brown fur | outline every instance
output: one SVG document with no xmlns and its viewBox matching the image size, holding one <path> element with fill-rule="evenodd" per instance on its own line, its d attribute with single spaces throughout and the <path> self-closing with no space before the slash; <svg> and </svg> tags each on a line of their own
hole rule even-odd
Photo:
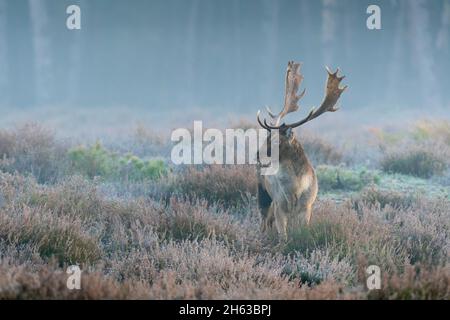
<svg viewBox="0 0 450 320">
<path fill-rule="evenodd" d="M 260 112 L 258 112 L 257 119 L 259 124 L 270 132 L 274 130 L 279 130 L 279 168 L 277 173 L 273 175 L 261 175 L 261 166 L 258 153 L 258 201 L 262 217 L 262 230 L 266 231 L 272 228 L 274 223 L 280 236 L 287 240 L 287 227 L 295 227 L 301 224 L 309 224 L 312 214 L 312 207 L 318 192 L 318 184 L 316 174 L 301 145 L 293 133 L 293 128 L 300 126 L 316 118 L 326 112 L 334 112 L 338 110 L 336 104 L 340 96 L 347 86 L 341 88 L 339 84 L 345 78 L 338 76 L 339 68 L 333 73 L 327 68 L 328 75 L 325 90 L 325 96 L 321 105 L 316 109 L 311 110 L 307 117 L 290 125 L 279 124 L 284 116 L 299 109 L 298 101 L 304 96 L 305 89 L 298 96 L 297 92 L 304 77 L 300 73 L 300 64 L 290 60 L 286 73 L 285 84 L 285 101 L 283 109 L 279 114 L 275 115 L 268 109 L 273 125 L 259 119 Z M 270 153 L 271 135 L 267 142 L 267 149 Z"/>
<path fill-rule="evenodd" d="M 293 223 L 294 225 L 302 223 L 309 224 L 312 212 L 312 206 L 316 198 L 318 190 L 317 179 L 313 168 L 297 138 L 292 133 L 286 136 L 286 133 L 280 132 L 280 146 L 279 152 L 280 156 L 279 169 L 277 174 L 272 176 L 264 176 L 260 175 L 260 164 L 258 164 L 258 195 L 259 205 L 263 219 L 262 226 L 262 230 L 267 231 L 271 229 L 274 223 L 279 234 L 286 238 L 287 236 L 287 225 Z"/>
</svg>

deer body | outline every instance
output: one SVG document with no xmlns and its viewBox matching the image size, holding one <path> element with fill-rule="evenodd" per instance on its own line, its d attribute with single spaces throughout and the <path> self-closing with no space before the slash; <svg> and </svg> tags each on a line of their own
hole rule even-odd
<svg viewBox="0 0 450 320">
<path fill-rule="evenodd" d="M 317 178 L 314 170 L 307 157 L 301 145 L 295 137 L 287 138 L 281 135 L 279 154 L 280 152 L 279 167 L 277 174 L 264 176 L 258 175 L 259 179 L 258 197 L 261 211 L 263 218 L 263 230 L 269 230 L 274 224 L 280 236 L 287 237 L 287 227 L 289 222 L 309 224 L 312 211 L 312 206 L 316 198 L 318 190 Z"/>
<path fill-rule="evenodd" d="M 318 192 L 318 184 L 315 172 L 302 146 L 295 136 L 292 129 L 309 121 L 328 111 L 332 112 L 336 111 L 335 105 L 340 95 L 346 89 L 338 86 L 343 77 L 337 77 L 338 70 L 333 74 L 328 69 L 328 77 L 326 89 L 326 95 L 322 104 L 317 110 L 313 109 L 305 119 L 291 125 L 279 124 L 280 120 L 288 113 L 295 111 L 299 108 L 297 104 L 299 99 L 304 95 L 305 90 L 297 97 L 297 91 L 303 77 L 299 73 L 300 63 L 289 62 L 286 77 L 286 86 L 285 107 L 278 115 L 274 115 L 268 110 L 275 125 L 269 125 L 265 119 L 263 124 L 259 118 L 259 111 L 257 117 L 259 124 L 270 132 L 274 130 L 279 130 L 279 169 L 275 175 L 260 175 L 261 165 L 259 161 L 257 166 L 258 178 L 258 202 L 262 217 L 262 230 L 268 230 L 275 226 L 280 236 L 286 240 L 288 226 L 296 227 L 300 224 L 309 224 L 312 213 L 312 207 Z M 272 139 L 270 134 L 267 143 L 267 149 L 270 150 Z"/>
</svg>

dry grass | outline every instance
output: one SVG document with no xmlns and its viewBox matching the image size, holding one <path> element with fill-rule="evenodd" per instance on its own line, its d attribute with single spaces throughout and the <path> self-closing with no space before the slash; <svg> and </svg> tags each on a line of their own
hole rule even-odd
<svg viewBox="0 0 450 320">
<path fill-rule="evenodd" d="M 67 162 L 65 158 L 66 147 L 61 143 L 57 142 L 52 132 L 36 124 L 31 123 L 20 126 L 12 131 L 0 131 L 0 159 L 9 160 L 0 162 L 0 169 L 10 172 L 18 172 L 22 174 L 31 174 L 40 182 L 54 182 L 62 175 L 64 175 L 67 169 Z"/>
<path fill-rule="evenodd" d="M 308 132 L 303 132 L 297 136 L 299 136 L 299 140 L 302 144 L 303 148 L 314 165 L 328 164 L 329 165 L 338 165 L 343 161 L 344 157 L 342 151 L 337 148 L 332 144 L 316 135 Z"/>
<path fill-rule="evenodd" d="M 391 191 L 384 191 L 372 186 L 365 189 L 357 196 L 353 198 L 354 204 L 354 208 L 359 211 L 361 207 L 365 205 L 374 206 L 379 206 L 381 210 L 388 206 L 389 206 L 395 209 L 409 209 L 419 201 L 419 196 L 411 194 L 399 192 Z"/>
<path fill-rule="evenodd" d="M 200 199 L 227 207 L 233 207 L 246 205 L 251 197 L 256 195 L 257 182 L 256 169 L 254 165 L 239 165 L 233 166 L 212 165 L 203 167 L 191 166 L 187 166 L 175 175 L 173 175 L 164 181 L 160 182 L 154 192 L 153 197 L 158 198 L 167 199 L 174 196 L 190 200 Z"/>
<path fill-rule="evenodd" d="M 425 178 L 442 175 L 449 167 L 450 149 L 450 122 L 443 120 L 423 120 L 417 122 L 406 130 L 385 132 L 379 128 L 372 129 L 376 142 L 382 154 L 380 166 L 386 172 L 405 174 Z"/>
<path fill-rule="evenodd" d="M 399 150 L 387 152 L 381 162 L 381 166 L 384 171 L 390 173 L 397 173 L 416 176 L 423 178 L 429 178 L 433 176 L 442 175 L 447 170 L 449 163 L 448 152 L 442 152 L 442 148 L 438 146 L 431 147 L 428 145 L 423 146 L 417 145 L 407 150 Z"/>
<path fill-rule="evenodd" d="M 409 193 L 386 191 L 374 187 L 352 188 L 345 201 L 320 200 L 315 203 L 311 224 L 291 231 L 287 243 L 279 243 L 272 234 L 261 234 L 259 229 L 260 219 L 255 199 L 256 189 L 256 171 L 252 166 L 220 166 L 188 167 L 174 171 L 161 181 L 148 181 L 142 191 L 140 181 L 113 188 L 105 181 L 64 173 L 59 167 L 55 176 L 45 169 L 60 153 L 57 142 L 44 135 L 36 136 L 36 148 L 48 155 L 35 153 L 20 165 L 16 163 L 0 169 L 0 299 L 318 299 L 450 299 L 450 200 L 420 197 Z M 18 148 L 25 143 L 25 132 L 0 133 L 0 150 L 8 159 L 33 152 L 33 148 Z M 368 292 L 366 288 L 366 267 L 372 264 L 380 266 L 382 273 L 382 290 Z M 71 264 L 79 264 L 82 269 L 82 289 L 71 291 L 66 288 L 67 275 L 64 270 Z M 352 176 L 357 172 L 349 168 L 343 168 Z M 324 163 L 335 157 L 324 156 Z"/>
</svg>

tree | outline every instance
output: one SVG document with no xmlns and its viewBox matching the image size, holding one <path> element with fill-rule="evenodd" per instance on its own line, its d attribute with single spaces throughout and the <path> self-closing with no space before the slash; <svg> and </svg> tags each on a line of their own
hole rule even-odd
<svg viewBox="0 0 450 320">
<path fill-rule="evenodd" d="M 7 18 L 6 11 L 6 7 L 7 5 L 6 0 L 0 0 L 0 105 L 5 104 L 7 101 L 8 87 L 7 89 L 8 83 L 8 72 L 7 65 L 8 67 L 7 54 L 7 36 L 6 29 L 7 23 L 6 16 Z"/>
<path fill-rule="evenodd" d="M 49 20 L 48 14 L 46 6 L 46 2 L 42 1 L 29 0 L 30 17 L 32 29 L 33 48 L 35 75 L 35 80 L 36 100 L 37 104 L 48 103 L 51 96 L 52 80 L 52 56 L 51 45 L 48 28 Z"/>
<path fill-rule="evenodd" d="M 430 6 L 425 5 L 425 1 L 423 0 L 407 1 L 408 11 L 408 23 L 409 33 L 415 36 L 411 40 L 412 68 L 417 68 L 418 76 L 417 80 L 421 91 L 421 95 L 426 107 L 437 106 L 441 105 L 440 89 L 438 80 L 435 75 L 434 55 L 429 29 L 429 14 Z"/>
<path fill-rule="evenodd" d="M 322 0 L 322 33 L 321 37 L 322 41 L 322 49 L 325 65 L 332 65 L 335 47 L 336 47 L 336 39 L 337 23 L 336 19 L 337 3 L 335 0 Z"/>
</svg>

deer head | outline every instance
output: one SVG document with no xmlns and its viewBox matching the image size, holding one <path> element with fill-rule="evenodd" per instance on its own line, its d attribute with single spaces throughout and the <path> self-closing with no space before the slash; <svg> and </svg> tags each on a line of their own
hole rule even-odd
<svg viewBox="0 0 450 320">
<path fill-rule="evenodd" d="M 287 68 L 285 80 L 285 96 L 283 109 L 276 116 L 268 107 L 267 109 L 268 113 L 272 120 L 270 125 L 265 118 L 263 123 L 260 118 L 260 111 L 258 111 L 257 116 L 258 123 L 264 128 L 270 131 L 272 129 L 279 129 L 281 133 L 285 132 L 289 129 L 292 129 L 302 125 L 316 118 L 326 112 L 334 112 L 338 110 L 336 104 L 340 96 L 347 87 L 348 86 L 340 87 L 340 82 L 346 77 L 344 76 L 338 77 L 339 68 L 333 73 L 326 66 L 327 74 L 328 73 L 325 91 L 325 96 L 319 108 L 313 108 L 305 118 L 292 124 L 280 123 L 281 121 L 287 114 L 298 110 L 299 108 L 298 102 L 305 95 L 305 88 L 298 96 L 297 93 L 303 78 L 300 72 L 300 64 L 293 61 L 290 61 Z"/>
</svg>

